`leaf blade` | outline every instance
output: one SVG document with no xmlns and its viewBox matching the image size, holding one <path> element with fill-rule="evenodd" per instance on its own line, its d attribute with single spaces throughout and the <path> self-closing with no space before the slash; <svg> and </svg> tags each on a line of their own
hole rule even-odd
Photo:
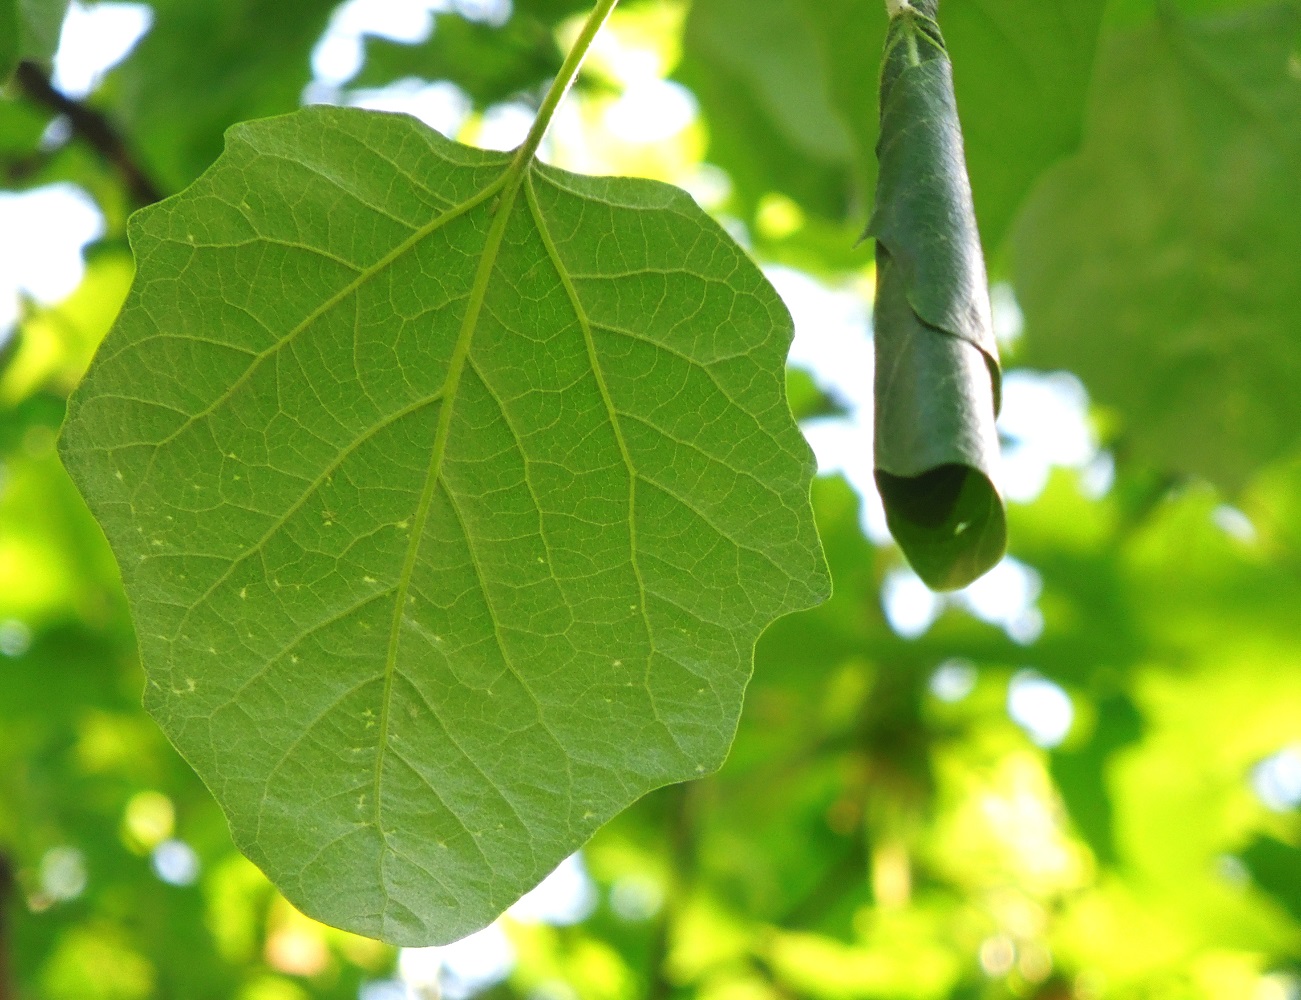
<svg viewBox="0 0 1301 1000">
<path fill-rule="evenodd" d="M 224 157 L 189 191 L 137 216 L 132 228 L 140 275 L 122 317 L 73 402 L 60 448 L 115 548 L 139 629 L 149 708 L 224 806 L 237 842 L 300 907 L 328 922 L 410 945 L 452 940 L 488 922 L 637 794 L 717 767 L 728 749 L 758 633 L 777 615 L 818 601 L 827 585 L 807 500 L 813 461 L 785 406 L 782 364 L 791 334 L 789 316 L 757 270 L 687 196 L 652 182 L 580 178 L 536 166 L 518 199 L 509 198 L 509 158 L 453 145 L 407 117 L 339 109 L 311 109 L 232 130 Z"/>
</svg>

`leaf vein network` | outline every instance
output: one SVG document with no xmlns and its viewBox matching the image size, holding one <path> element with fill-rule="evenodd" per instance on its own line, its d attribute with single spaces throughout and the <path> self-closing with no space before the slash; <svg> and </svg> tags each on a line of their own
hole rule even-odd
<svg viewBox="0 0 1301 1000">
<path fill-rule="evenodd" d="M 629 542 L 631 563 L 638 590 L 638 608 L 648 642 L 643 677 L 655 719 L 664 724 L 655 701 L 654 686 L 651 682 L 652 661 L 656 651 L 655 637 L 647 606 L 647 588 L 639 559 L 637 532 L 637 480 L 639 475 L 621 428 L 618 412 L 612 400 L 597 351 L 589 318 L 568 270 L 561 257 L 536 195 L 531 177 L 526 178 L 525 187 L 526 201 L 550 259 L 565 290 L 582 332 L 590 364 L 628 476 Z M 672 729 L 665 724 L 665 729 L 672 734 Z M 674 740 L 680 747 L 680 742 L 674 734 Z"/>
<path fill-rule="evenodd" d="M 359 273 L 354 279 L 328 298 L 291 329 L 277 342 L 255 355 L 249 367 L 225 390 L 154 445 L 155 453 L 140 481 L 147 480 L 153 462 L 159 452 L 197 422 L 209 416 L 233 397 L 252 377 L 264 362 L 292 343 L 316 321 L 370 280 L 397 261 L 424 239 L 493 196 L 504 185 L 506 178 L 502 177 L 459 205 L 438 216 L 427 225 L 414 233 L 383 257 Z M 184 241 L 167 240 L 182 246 L 188 246 Z"/>
</svg>

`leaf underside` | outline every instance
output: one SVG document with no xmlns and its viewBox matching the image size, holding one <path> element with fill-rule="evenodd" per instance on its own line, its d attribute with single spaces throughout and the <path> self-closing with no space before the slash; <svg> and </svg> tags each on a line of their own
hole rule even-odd
<svg viewBox="0 0 1301 1000">
<path fill-rule="evenodd" d="M 878 188 L 868 234 L 876 238 L 877 288 L 875 307 L 875 472 L 891 531 L 920 577 L 933 589 L 955 589 L 969 584 L 998 562 L 1006 547 L 1005 514 L 992 477 L 999 453 L 995 425 L 999 391 L 997 348 L 993 338 L 985 268 L 966 171 L 949 59 L 934 19 L 935 0 L 918 0 L 914 7 L 892 19 L 882 71 Z"/>
<path fill-rule="evenodd" d="M 338 926 L 407 946 L 450 941 L 488 923 L 622 808 L 652 788 L 715 770 L 730 747 L 758 634 L 776 617 L 820 602 L 829 586 L 808 502 L 813 461 L 785 402 L 783 367 L 793 328 L 781 301 L 744 254 L 683 192 L 651 181 L 581 177 L 534 164 L 511 199 L 509 157 L 453 144 L 409 117 L 331 107 L 233 127 L 221 159 L 187 192 L 136 215 L 130 231 L 139 270 L 128 303 L 71 403 L 60 451 L 114 548 L 132 605 L 147 679 L 146 705 L 223 805 L 238 845 L 307 913 Z"/>
</svg>

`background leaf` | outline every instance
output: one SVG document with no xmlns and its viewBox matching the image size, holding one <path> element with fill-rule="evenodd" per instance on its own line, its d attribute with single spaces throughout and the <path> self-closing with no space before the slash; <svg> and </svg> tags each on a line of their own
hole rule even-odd
<svg viewBox="0 0 1301 1000">
<path fill-rule="evenodd" d="M 1202 21 L 1185 20 L 1170 7 L 1157 25 L 1111 41 L 1100 63 L 1084 151 L 1049 174 L 1023 213 L 1015 240 L 1016 280 L 1028 321 L 1027 361 L 1046 367 L 1067 366 L 1081 373 L 1100 401 L 1118 410 L 1135 450 L 1180 471 L 1201 474 L 1234 491 L 1255 469 L 1296 444 L 1301 417 L 1292 388 L 1301 377 L 1293 344 L 1301 333 L 1301 273 L 1289 263 L 1301 253 L 1301 225 L 1293 208 L 1301 202 L 1301 85 L 1290 65 L 1300 20 L 1292 6 L 1269 6 Z"/>
<path fill-rule="evenodd" d="M 45 63 L 50 61 L 58 45 L 60 28 L 70 0 L 0 0 L 0 84 L 7 82 L 20 59 L 30 59 Z"/>
<path fill-rule="evenodd" d="M 459 13 L 436 14 L 432 36 L 423 44 L 411 45 L 380 38 L 367 40 L 365 67 L 353 83 L 363 87 L 381 86 L 405 77 L 455 81 L 480 109 L 535 90 L 547 83 L 559 70 L 563 56 L 554 36 L 558 24 L 565 18 L 584 12 L 588 5 L 570 0 L 528 0 L 513 5 L 509 18 L 501 25 L 472 20 Z"/>
<path fill-rule="evenodd" d="M 1301 849 L 1272 837 L 1264 836 L 1254 840 L 1242 853 L 1242 860 L 1258 885 L 1277 900 L 1279 904 L 1295 917 L 1301 916 Z"/>
<path fill-rule="evenodd" d="M 836 105 L 820 42 L 799 0 L 781 0 L 758 7 L 736 0 L 703 0 L 692 5 L 684 36 L 685 55 L 678 76 L 699 94 L 707 113 L 711 134 L 710 157 L 730 172 L 741 203 L 750 214 L 761 196 L 773 190 L 790 196 L 813 213 L 835 219 L 844 218 L 854 198 L 852 133 Z M 871 38 L 862 38 L 860 17 L 841 24 L 870 52 Z"/>
<path fill-rule="evenodd" d="M 70 0 L 15 0 L 20 32 L 20 56 L 47 64 L 52 58 L 58 46 L 61 26 Z"/>
<path fill-rule="evenodd" d="M 867 210 L 876 181 L 879 67 L 873 54 L 883 46 L 887 21 L 882 3 L 871 0 L 776 0 L 756 6 L 731 0 L 695 0 L 685 36 L 686 57 L 679 75 L 701 95 L 711 130 L 710 158 L 732 172 L 743 204 L 751 208 L 764 193 L 775 190 L 793 198 L 812 214 L 856 224 Z M 981 235 L 992 252 L 999 249 L 1016 210 L 1041 172 L 1077 147 L 1104 5 L 1098 0 L 1049 6 L 1029 0 L 945 0 L 939 13 L 954 65 L 956 92 Z"/>
<path fill-rule="evenodd" d="M 7 81 L 17 64 L 19 52 L 19 28 L 17 0 L 0 0 L 0 80 Z"/>
<path fill-rule="evenodd" d="M 113 77 L 121 97 L 119 114 L 132 136 L 148 171 L 164 191 L 177 191 L 187 185 L 221 153 L 223 129 L 238 121 L 287 112 L 294 108 L 311 76 L 307 57 L 322 32 L 335 5 L 331 0 L 286 0 L 271 5 L 251 2 L 198 4 L 185 0 L 158 0 L 152 4 L 155 25 Z"/>
<path fill-rule="evenodd" d="M 990 253 L 999 251 L 1017 211 L 1043 171 L 1079 146 L 1105 2 L 1086 0 L 1064 4 L 1045 4 L 1029 0 L 941 0 L 940 18 L 954 66 L 956 97 L 962 123 L 967 160 L 982 240 Z"/>
</svg>

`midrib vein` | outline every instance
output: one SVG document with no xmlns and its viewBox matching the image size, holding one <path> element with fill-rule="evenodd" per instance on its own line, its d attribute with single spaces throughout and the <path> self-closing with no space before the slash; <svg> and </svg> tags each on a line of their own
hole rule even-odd
<svg viewBox="0 0 1301 1000">
<path fill-rule="evenodd" d="M 249 557 L 261 551 L 276 533 L 282 529 L 328 479 L 363 445 L 371 441 L 380 433 L 427 406 L 441 401 L 441 396 L 436 395 L 410 403 L 369 428 L 340 452 L 333 461 L 322 470 L 292 504 L 272 522 L 271 526 L 250 546 L 233 559 L 228 566 L 187 610 L 174 630 L 170 641 L 174 643 L 180 638 L 194 611 L 203 606 Z"/>
<path fill-rule="evenodd" d="M 364 270 L 346 286 L 331 296 L 273 345 L 255 356 L 248 369 L 224 392 L 204 409 L 192 415 L 179 427 L 155 445 L 140 483 L 146 482 L 157 458 L 165 446 L 179 436 L 185 429 L 212 412 L 232 397 L 251 377 L 263 361 L 283 348 L 329 310 L 412 249 L 421 241 L 472 210 L 510 182 L 510 171 L 469 198 L 449 209 L 415 232 L 387 254 Z M 176 641 L 195 610 L 202 606 L 246 558 L 259 551 L 351 453 L 358 442 L 352 442 L 316 478 L 306 492 L 249 548 L 233 559 L 222 574 L 217 577 L 200 598 L 187 608 L 170 641 Z M 408 406 L 368 429 L 358 441 L 363 441 L 397 420 L 440 398 L 448 384 L 446 380 L 439 395 Z"/>
<path fill-rule="evenodd" d="M 374 775 L 374 825 L 382 841 L 386 843 L 387 835 L 382 822 L 383 767 L 388 747 L 393 683 L 395 678 L 402 622 L 411 582 L 432 502 L 441 474 L 458 389 L 485 300 L 488 286 L 521 182 L 529 170 L 529 164 L 512 164 L 504 173 L 500 183 L 502 190 L 487 236 L 463 319 L 440 394 L 442 400 L 436 433 L 397 588 L 385 664 Z M 385 849 L 379 855 L 380 885 L 387 895 L 384 879 Z"/>
</svg>

